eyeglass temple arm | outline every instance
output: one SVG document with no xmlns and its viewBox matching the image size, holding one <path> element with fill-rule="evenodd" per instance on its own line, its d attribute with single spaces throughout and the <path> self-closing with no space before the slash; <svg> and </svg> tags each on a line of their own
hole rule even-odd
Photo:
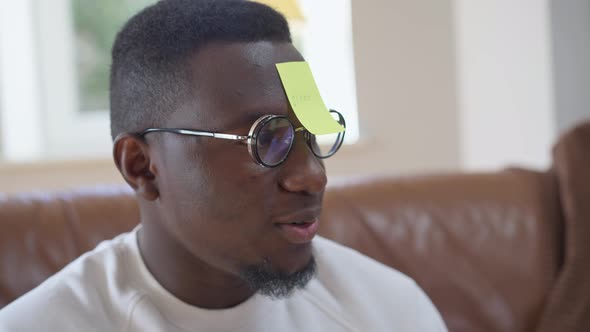
<svg viewBox="0 0 590 332">
<path fill-rule="evenodd" d="M 249 136 L 244 136 L 231 134 L 208 132 L 202 131 L 198 131 L 183 129 L 173 129 L 155 128 L 151 128 L 143 131 L 138 134 L 139 136 L 143 136 L 146 134 L 154 132 L 167 132 L 179 134 L 183 135 L 200 136 L 212 137 L 217 138 L 231 140 L 246 140 L 250 138 Z"/>
</svg>

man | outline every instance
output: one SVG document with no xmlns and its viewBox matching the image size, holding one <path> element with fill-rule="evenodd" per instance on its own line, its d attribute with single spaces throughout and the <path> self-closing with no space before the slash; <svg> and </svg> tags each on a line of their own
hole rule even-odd
<svg viewBox="0 0 590 332">
<path fill-rule="evenodd" d="M 331 156 L 340 145 L 342 134 L 333 135 L 332 148 L 324 152 L 290 105 L 276 65 L 304 61 L 291 42 L 287 23 L 279 13 L 263 5 L 246 1 L 164 0 L 144 10 L 127 22 L 115 41 L 111 77 L 111 115 L 115 162 L 123 177 L 136 192 L 141 213 L 141 226 L 97 247 L 0 312 L 0 330 L 11 331 L 446 331 L 439 314 L 424 293 L 407 277 L 336 243 L 315 236 L 327 177 L 321 158 Z"/>
</svg>

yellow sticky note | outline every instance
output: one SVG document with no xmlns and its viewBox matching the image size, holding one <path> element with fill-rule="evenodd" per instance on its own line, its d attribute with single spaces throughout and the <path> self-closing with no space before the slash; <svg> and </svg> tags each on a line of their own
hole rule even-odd
<svg viewBox="0 0 590 332">
<path fill-rule="evenodd" d="M 312 133 L 317 135 L 330 134 L 341 132 L 345 130 L 330 114 L 321 97 L 309 66 L 307 62 L 288 62 L 276 64 L 277 69 L 290 104 L 298 119 L 307 130 Z"/>
</svg>

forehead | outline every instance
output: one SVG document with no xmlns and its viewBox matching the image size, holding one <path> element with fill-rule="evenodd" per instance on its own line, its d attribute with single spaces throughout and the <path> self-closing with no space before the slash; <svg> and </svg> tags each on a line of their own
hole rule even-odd
<svg viewBox="0 0 590 332">
<path fill-rule="evenodd" d="M 251 123 L 263 114 L 287 114 L 289 109 L 288 102 L 275 66 L 277 63 L 304 60 L 300 54 L 291 43 L 277 43 L 262 41 L 250 43 L 219 43 L 206 46 L 190 59 L 188 68 L 192 79 L 191 86 L 193 98 L 189 106 L 178 115 L 189 121 L 194 120 L 199 122 L 198 127 L 204 126 L 226 128 L 240 125 L 246 122 Z"/>
</svg>

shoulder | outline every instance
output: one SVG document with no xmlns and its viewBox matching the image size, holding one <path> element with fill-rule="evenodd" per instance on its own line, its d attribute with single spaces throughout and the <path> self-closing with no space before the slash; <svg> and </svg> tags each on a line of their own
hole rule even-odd
<svg viewBox="0 0 590 332">
<path fill-rule="evenodd" d="M 390 289 L 398 291 L 404 291 L 408 289 L 412 289 L 416 287 L 414 281 L 410 278 L 402 273 L 383 264 L 351 248 L 346 247 L 331 240 L 321 237 L 317 237 L 314 241 L 314 251 L 316 259 L 318 263 L 318 275 L 320 279 L 330 280 L 333 283 L 345 283 L 349 289 L 351 283 L 356 284 L 365 291 L 385 285 Z M 364 282 L 359 283 L 360 279 Z"/>
<path fill-rule="evenodd" d="M 340 314 L 347 315 L 352 320 L 351 324 L 364 328 L 370 326 L 374 329 L 388 328 L 395 327 L 405 331 L 446 331 L 440 315 L 430 300 L 421 288 L 409 277 L 354 250 L 322 237 L 314 239 L 314 247 L 318 268 L 318 286 L 314 291 L 310 290 L 318 301 L 331 304 Z"/>
<path fill-rule="evenodd" d="M 120 291 L 121 283 L 125 273 L 125 245 L 126 235 L 122 235 L 112 240 L 104 241 L 93 250 L 84 254 L 37 287 L 0 310 L 0 332 L 10 327 L 11 331 L 59 330 L 63 331 L 78 330 L 91 331 L 95 329 L 116 329 L 117 322 L 125 318 L 121 314 L 120 306 L 125 306 L 125 297 Z"/>
</svg>

